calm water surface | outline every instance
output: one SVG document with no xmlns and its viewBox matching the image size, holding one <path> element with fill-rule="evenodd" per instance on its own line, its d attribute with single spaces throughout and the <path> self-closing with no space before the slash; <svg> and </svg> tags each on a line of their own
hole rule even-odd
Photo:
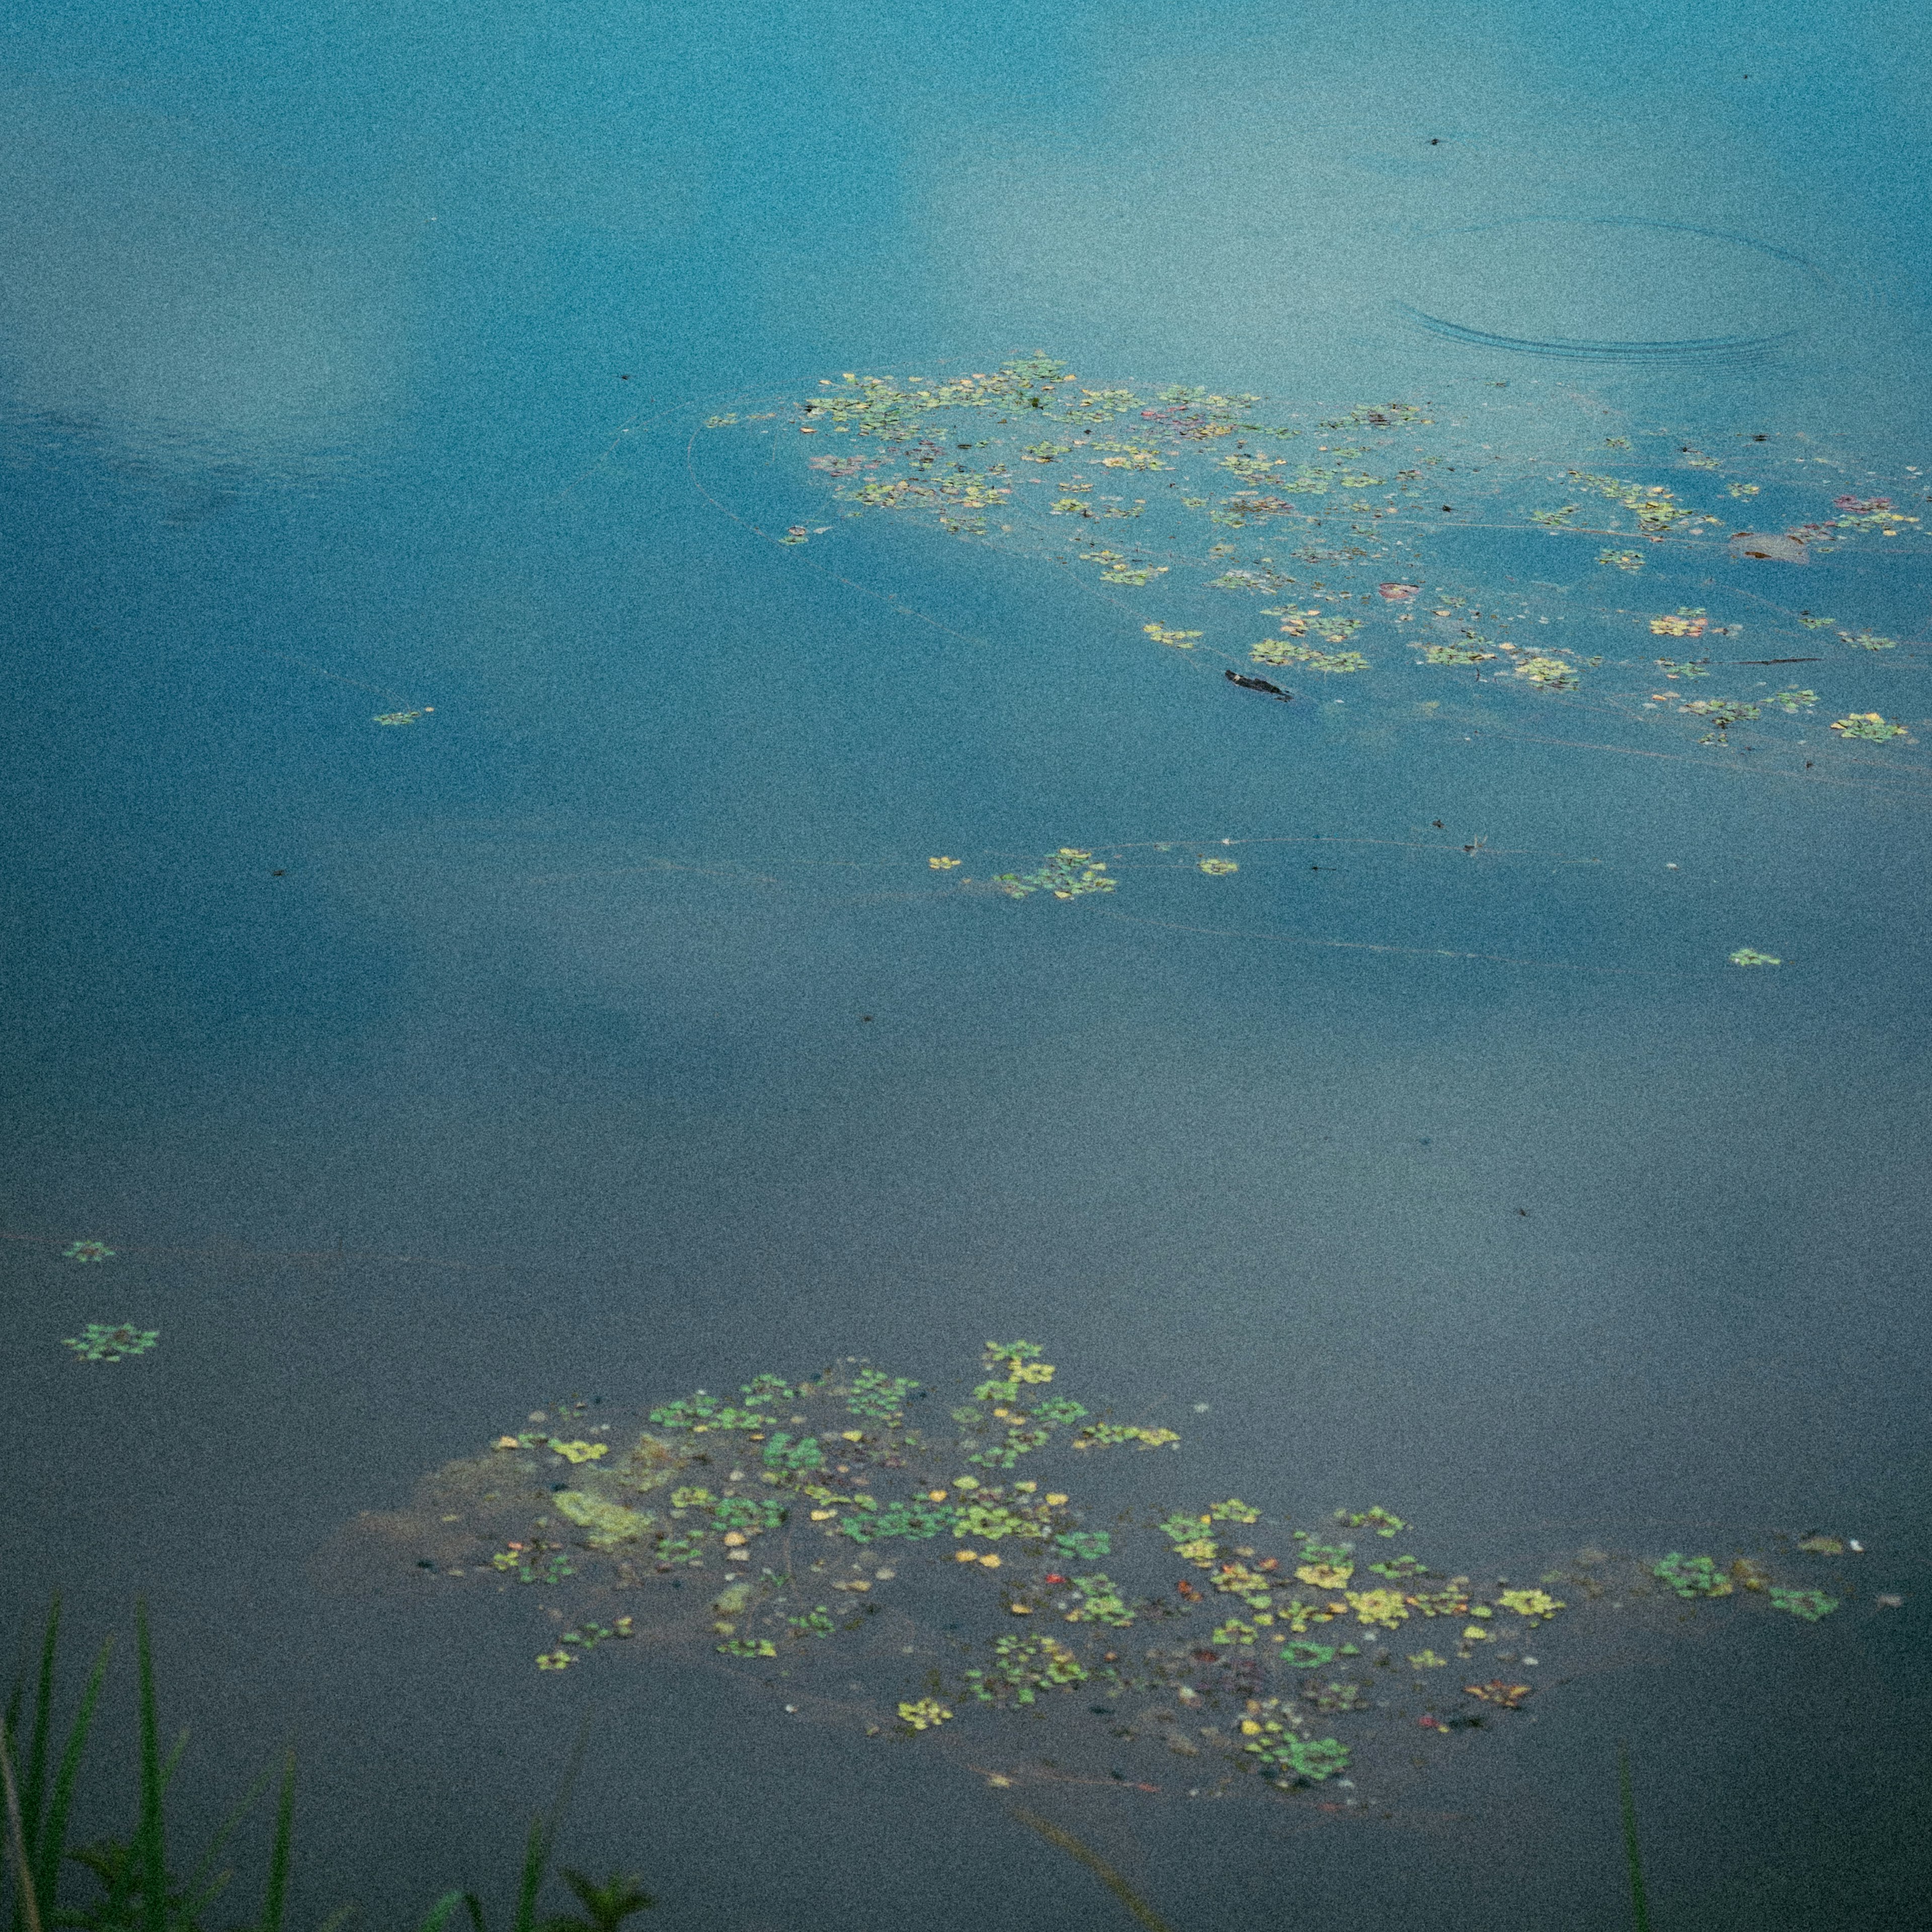
<svg viewBox="0 0 1932 1932">
<path fill-rule="evenodd" d="M 1932 469 L 1918 155 L 1932 116 L 1932 64 L 1904 7 L 1604 10 L 350 4 L 300 17 L 178 7 L 131 15 L 87 3 L 16 20 L 0 43 L 0 405 L 4 407 L 8 1611 L 25 1629 L 52 1588 L 86 1637 L 154 1604 L 164 1688 L 207 1795 L 292 1729 L 305 1766 L 302 1912 L 354 1897 L 386 1922 L 449 1882 L 506 1886 L 523 1824 L 596 1714 L 566 1848 L 583 1867 L 644 1870 L 667 1928 L 790 1928 L 1129 1922 L 992 1790 L 912 1747 L 790 1721 L 722 1678 L 626 1654 L 541 1676 L 522 1601 L 360 1591 L 311 1559 L 425 1472 L 569 1389 L 630 1402 L 859 1354 L 939 1383 L 968 1372 L 988 1336 L 1032 1334 L 1123 1412 L 1185 1424 L 1180 1453 L 1120 1477 L 1128 1502 L 1241 1494 L 1303 1519 L 1373 1495 L 1431 1532 L 1435 1547 L 1525 1576 L 1592 1541 L 1671 1546 L 1812 1528 L 1859 1536 L 1855 1598 L 1798 1644 L 1792 1631 L 1633 1651 L 1402 1793 L 1386 1818 L 1066 1788 L 1054 1816 L 1113 1860 L 1177 1929 L 1370 1913 L 1390 1924 L 1624 1924 L 1612 1767 L 1628 1737 L 1661 1926 L 1902 1924 L 1922 1872 L 1927 1236 L 1922 907 L 1930 769 L 1909 746 L 1808 784 L 1785 766 L 1621 754 L 1649 741 L 1550 712 L 1534 734 L 1440 728 L 1399 704 L 1249 703 L 1036 557 L 845 523 L 806 547 L 773 544 L 802 500 L 693 433 L 707 414 L 879 370 L 936 378 L 1038 349 L 1094 382 L 1198 384 L 1328 403 L 1540 382 L 1580 409 Z M 1241 842 L 1239 897 L 1020 904 L 936 889 L 929 855 L 988 872 L 1081 848 Z M 1931 730 L 1922 545 L 1872 579 L 1899 643 L 1826 701 Z M 128 1318 L 162 1340 L 152 1355 L 85 1366 L 58 1346 L 79 1324 Z M 78 1238 L 118 1250 L 98 1268 L 64 1259 Z"/>
</svg>

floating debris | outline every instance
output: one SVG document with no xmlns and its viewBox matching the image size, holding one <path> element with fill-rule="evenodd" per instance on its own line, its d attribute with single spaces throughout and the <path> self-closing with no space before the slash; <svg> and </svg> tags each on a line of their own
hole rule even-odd
<svg viewBox="0 0 1932 1932">
<path fill-rule="evenodd" d="M 84 1263 L 99 1263 L 113 1257 L 118 1251 L 98 1240 L 76 1240 L 62 1251 L 64 1258 Z"/>
</svg>

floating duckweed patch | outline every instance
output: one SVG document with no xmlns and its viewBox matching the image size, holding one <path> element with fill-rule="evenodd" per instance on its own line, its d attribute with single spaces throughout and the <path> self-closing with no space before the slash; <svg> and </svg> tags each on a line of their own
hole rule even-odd
<svg viewBox="0 0 1932 1932">
<path fill-rule="evenodd" d="M 83 1263 L 99 1263 L 113 1257 L 118 1251 L 97 1240 L 76 1240 L 62 1251 L 64 1258 Z"/>
<path fill-rule="evenodd" d="M 1677 1596 L 1685 1598 L 1722 1597 L 1730 1594 L 1734 1586 L 1730 1575 L 1708 1556 L 1687 1557 L 1675 1552 L 1666 1555 L 1653 1567 L 1653 1574 Z"/>
<path fill-rule="evenodd" d="M 1483 1684 L 1464 1685 L 1465 1694 L 1505 1709 L 1517 1709 L 1531 1694 L 1532 1687 L 1526 1684 L 1510 1682 L 1501 1679 L 1493 1679 Z"/>
<path fill-rule="evenodd" d="M 1770 1586 L 1767 1594 L 1773 1608 L 1790 1613 L 1808 1622 L 1816 1622 L 1838 1607 L 1838 1600 L 1816 1589 Z"/>
<path fill-rule="evenodd" d="M 1020 900 L 1036 891 L 1048 891 L 1056 899 L 1067 900 L 1088 894 L 1114 891 L 1116 882 L 1107 875 L 1106 862 L 1095 862 L 1090 850 L 1064 847 L 1045 860 L 1040 868 L 1030 874 L 1001 873 L 991 882 L 995 889 L 1010 898 Z"/>
<path fill-rule="evenodd" d="M 1394 1630 L 1408 1618 L 1410 1612 L 1402 1592 L 1394 1589 L 1380 1588 L 1367 1591 L 1346 1592 L 1345 1599 L 1362 1624 Z"/>
<path fill-rule="evenodd" d="M 747 1690 L 862 1735 L 926 1736 L 986 1777 L 1015 1777 L 1040 1748 L 1005 1731 L 1018 1717 L 1052 1726 L 1053 1775 L 1134 1783 L 1159 1796 L 1176 1756 L 1188 1760 L 1187 1787 L 1288 1802 L 1345 1772 L 1382 1790 L 1488 1722 L 1500 1724 L 1542 1684 L 1538 1652 L 1564 1678 L 1592 1667 L 1606 1619 L 1650 1616 L 1664 1635 L 1688 1598 L 1724 1616 L 1773 1610 L 1814 1624 L 1838 1605 L 1794 1564 L 1827 1560 L 1845 1541 L 1816 1536 L 1786 1556 L 1622 1558 L 1592 1549 L 1537 1581 L 1485 1590 L 1413 1553 L 1390 1554 L 1365 1567 L 1334 1531 L 1414 1536 L 1412 1526 L 1381 1504 L 1288 1523 L 1240 1497 L 1097 1517 L 1058 1468 L 1088 1474 L 1094 1451 L 1171 1446 L 1177 1432 L 1089 1409 L 1036 1342 L 991 1342 L 950 1408 L 910 1378 L 850 1360 L 794 1381 L 760 1376 L 728 1402 L 704 1391 L 640 1410 L 652 1426 L 632 1432 L 618 1413 L 558 1488 L 561 1438 L 524 1429 L 425 1480 L 413 1510 L 351 1526 L 391 1552 L 418 1588 L 477 1590 L 478 1608 L 529 1621 L 538 1668 L 557 1673 L 628 1636 L 632 1653 L 732 1673 Z"/>
<path fill-rule="evenodd" d="M 1390 1539 L 1408 1526 L 1402 1520 L 1381 1505 L 1373 1505 L 1360 1512 L 1335 1511 L 1335 1520 L 1346 1527 L 1358 1529 L 1372 1527 L 1378 1537 Z"/>
<path fill-rule="evenodd" d="M 114 1362 L 146 1354 L 158 1343 L 158 1330 L 141 1331 L 127 1324 L 109 1324 L 89 1322 L 78 1336 L 63 1338 L 63 1345 L 74 1350 L 80 1360 Z"/>
<path fill-rule="evenodd" d="M 1730 963 L 1736 966 L 1748 968 L 1776 966 L 1783 964 L 1781 958 L 1748 946 L 1741 946 L 1728 956 Z"/>
<path fill-rule="evenodd" d="M 1280 1719 L 1271 1718 L 1257 1722 L 1258 1733 L 1243 1745 L 1244 1752 L 1254 1758 L 1266 1777 L 1276 1782 L 1318 1784 L 1348 1768 L 1350 1750 L 1333 1737 L 1312 1740 L 1293 1733 Z"/>
<path fill-rule="evenodd" d="M 764 408 L 706 418 L 707 494 L 723 500 L 735 463 L 746 494 L 783 500 L 742 519 L 777 543 L 844 540 L 865 517 L 1052 562 L 1109 639 L 1163 654 L 1170 690 L 1217 704 L 1252 666 L 1293 665 L 1351 680 L 1348 712 L 1321 716 L 1366 746 L 1386 734 L 1365 720 L 1378 706 L 1412 732 L 1515 725 L 1534 708 L 1560 701 L 1619 749 L 1670 728 L 1675 757 L 1708 754 L 1750 767 L 1800 775 L 1865 742 L 1908 738 L 1905 727 L 1870 709 L 1874 661 L 1898 649 L 1898 599 L 1860 609 L 1864 579 L 1834 577 L 1830 618 L 1782 605 L 1787 588 L 1853 560 L 1925 553 L 1922 476 L 1878 475 L 1863 458 L 1780 436 L 1685 440 L 1625 424 L 1618 434 L 1558 384 L 1456 382 L 1451 394 L 1374 404 L 1300 402 L 1085 376 L 1045 353 L 1015 357 L 968 378 L 848 371 Z M 1664 640 L 1706 651 L 1738 638 L 1748 620 L 1756 667 L 1804 660 L 1832 633 L 1812 686 L 1772 692 L 1769 674 L 1697 710 L 1657 713 L 1650 686 L 1718 676 L 1720 658 L 1647 659 L 1639 653 Z M 961 892 L 1072 898 L 1114 890 L 1114 875 L 1092 851 L 1067 847 L 1030 868 L 955 881 Z M 1280 634 L 1258 644 L 1225 646 L 1226 599 L 1268 598 Z M 1667 610 L 1620 604 L 1644 573 L 1707 601 Z M 1408 664 L 1472 672 L 1426 708 L 1413 703 Z M 1828 750 L 1803 736 L 1817 705 L 1837 710 Z M 1536 578 L 1522 571 L 1521 536 L 1538 532 Z M 1746 502 L 1758 530 L 1735 527 Z"/>
<path fill-rule="evenodd" d="M 606 1550 L 638 1540 L 654 1522 L 652 1516 L 598 1496 L 578 1491 L 564 1490 L 554 1494 L 554 1506 L 568 1522 L 586 1532 L 588 1546 L 593 1550 Z"/>
<path fill-rule="evenodd" d="M 1540 1589 L 1522 1588 L 1499 1591 L 1496 1598 L 1496 1606 L 1522 1616 L 1530 1623 L 1547 1619 L 1568 1606 Z"/>
<path fill-rule="evenodd" d="M 1881 742 L 1909 736 L 1904 725 L 1888 721 L 1877 712 L 1852 714 L 1832 722 L 1830 729 L 1846 739 Z"/>
<path fill-rule="evenodd" d="M 1368 670 L 1370 660 L 1357 651 L 1329 652 L 1286 639 L 1271 639 L 1252 645 L 1250 655 L 1253 662 L 1276 666 L 1297 664 L 1324 674 L 1348 674 Z"/>
<path fill-rule="evenodd" d="M 1238 862 L 1216 858 L 1206 858 L 1198 862 L 1198 870 L 1209 876 L 1220 877 L 1231 875 L 1239 870 Z"/>
<path fill-rule="evenodd" d="M 494 1552 L 490 1558 L 492 1568 L 500 1574 L 514 1575 L 520 1584 L 554 1586 L 577 1571 L 562 1545 L 545 1541 L 542 1537 L 533 1534 L 526 1538 L 511 1540 L 503 1550 Z"/>
<path fill-rule="evenodd" d="M 1006 1636 L 994 1640 L 992 1663 L 984 1669 L 970 1669 L 962 1673 L 968 1694 L 982 1703 L 1025 1706 L 1034 1704 L 1041 1690 L 1072 1688 L 1087 1681 L 1089 1673 L 1072 1648 L 1052 1636 Z"/>
<path fill-rule="evenodd" d="M 1835 1535 L 1826 1533 L 1813 1532 L 1797 1540 L 1795 1547 L 1806 1553 L 1836 1556 L 1845 1553 L 1846 1546 L 1844 1540 Z"/>
<path fill-rule="evenodd" d="M 1552 656 L 1539 655 L 1529 657 L 1514 665 L 1513 675 L 1548 689 L 1567 690 L 1575 688 L 1579 682 L 1575 667 L 1564 659 Z"/>
</svg>

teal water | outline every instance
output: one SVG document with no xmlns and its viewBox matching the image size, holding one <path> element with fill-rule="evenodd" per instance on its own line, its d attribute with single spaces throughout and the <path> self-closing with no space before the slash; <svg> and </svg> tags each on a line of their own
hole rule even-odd
<svg viewBox="0 0 1932 1932">
<path fill-rule="evenodd" d="M 63 1587 L 82 1624 L 122 1623 L 138 1588 L 199 1753 L 236 1767 L 296 1726 L 311 1772 L 304 1900 L 379 1915 L 506 1866 L 513 1834 L 559 1772 L 580 1713 L 597 1712 L 574 1862 L 645 1870 L 668 1926 L 1126 1922 L 980 1780 L 845 1732 L 789 1724 L 683 1669 L 602 1655 L 557 1679 L 531 1670 L 528 1609 L 351 1588 L 314 1554 L 347 1521 L 568 1389 L 614 1403 L 862 1354 L 940 1382 L 990 1335 L 1032 1334 L 1083 1388 L 1187 1441 L 1162 1480 L 1307 1514 L 1370 1495 L 1520 1575 L 1580 1544 L 1819 1529 L 1858 1537 L 1870 1568 L 1804 1642 L 1636 1646 L 1372 1817 L 1064 1792 L 1065 1826 L 1102 1847 L 1178 1929 L 1293 1910 L 1620 1924 L 1616 1738 L 1630 1736 L 1659 1924 L 1898 1923 L 1924 1616 L 1922 914 L 1930 651 L 1923 539 L 1873 537 L 1801 566 L 1652 560 L 1644 577 L 1594 564 L 1594 544 L 1516 532 L 1434 535 L 1428 584 L 1502 574 L 1600 650 L 1628 613 L 1750 608 L 1736 658 L 1816 683 L 1747 754 L 1642 708 L 1688 686 L 1609 670 L 1573 697 L 1430 682 L 1392 631 L 1360 679 L 1264 669 L 1293 703 L 1229 688 L 1258 600 L 1148 586 L 1103 592 L 1043 540 L 961 542 L 884 514 L 849 520 L 782 434 L 706 432 L 854 372 L 946 379 L 1040 350 L 1088 381 L 1300 400 L 1522 405 L 1541 449 L 1666 432 L 1913 509 L 1929 470 L 1922 142 L 1928 68 L 1904 9 L 72 8 L 7 30 L 0 77 L 9 1156 L 4 1193 L 16 1624 Z M 1068 904 L 955 889 L 1064 848 L 1098 853 L 1119 886 Z M 80 1323 L 125 1318 L 162 1332 L 152 1355 L 82 1366 L 58 1346 Z M 1881 712 L 1912 742 L 1837 742 L 1827 717 Z M 1802 605 L 1897 640 L 1862 654 L 1791 614 Z M 1634 616 L 1614 649 L 1646 666 L 1672 644 Z M 1146 640 L 1147 621 L 1208 632 L 1190 656 Z M 115 1247 L 98 1268 L 63 1259 L 71 1240 Z"/>
</svg>

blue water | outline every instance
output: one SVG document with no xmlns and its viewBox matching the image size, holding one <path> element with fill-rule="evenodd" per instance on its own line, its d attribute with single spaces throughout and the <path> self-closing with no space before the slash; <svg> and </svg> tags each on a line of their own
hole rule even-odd
<svg viewBox="0 0 1932 1932">
<path fill-rule="evenodd" d="M 254 14 L 77 6 L 14 20 L 0 42 L 9 1611 L 121 1628 L 144 1589 L 177 1720 L 236 1782 L 293 1726 L 307 1766 L 303 1907 L 416 1910 L 443 1884 L 505 1880 L 581 1714 L 598 1712 L 568 1856 L 644 1870 L 676 1926 L 1125 1922 L 1088 1874 L 1014 1824 L 990 1792 L 745 1708 L 709 1678 L 590 1670 L 541 1680 L 520 1628 L 324 1587 L 310 1558 L 360 1510 L 395 1506 L 417 1477 L 568 1388 L 631 1399 L 862 1352 L 934 1380 L 988 1336 L 1040 1333 L 1087 1388 L 1190 1418 L 1185 1486 L 1201 1495 L 1382 1496 L 1503 1568 L 1650 1524 L 1849 1528 L 1874 1568 L 1815 1644 L 1643 1658 L 1422 1787 L 1385 1830 L 1234 1807 L 1064 1814 L 1186 1932 L 1293 1912 L 1610 1926 L 1624 1910 L 1611 1767 L 1620 1735 L 1642 1775 L 1659 1924 L 1902 1923 L 1888 1858 L 1924 1802 L 1923 748 L 1829 770 L 1622 754 L 1648 742 L 1552 710 L 1534 730 L 1439 730 L 1410 707 L 1303 690 L 1277 710 L 1148 646 L 1048 562 L 881 520 L 787 548 L 760 534 L 806 513 L 797 478 L 701 440 L 707 412 L 777 406 L 849 370 L 990 370 L 1028 351 L 1066 358 L 1088 380 L 1261 392 L 1321 402 L 1544 382 L 1588 408 L 1932 469 L 1922 172 L 1932 83 L 1912 10 L 783 5 Z M 1885 659 L 1835 670 L 1826 700 L 1931 733 L 1922 544 L 1861 579 Z M 1124 854 L 1106 902 L 1011 904 L 938 890 L 929 855 L 962 853 L 982 876 L 1067 844 Z M 1135 869 L 1154 841 L 1238 842 L 1242 872 L 1211 902 Z M 163 1331 L 152 1356 L 109 1369 L 56 1345 L 119 1318 Z M 120 1251 L 98 1269 L 62 1259 L 74 1239 Z"/>
</svg>

